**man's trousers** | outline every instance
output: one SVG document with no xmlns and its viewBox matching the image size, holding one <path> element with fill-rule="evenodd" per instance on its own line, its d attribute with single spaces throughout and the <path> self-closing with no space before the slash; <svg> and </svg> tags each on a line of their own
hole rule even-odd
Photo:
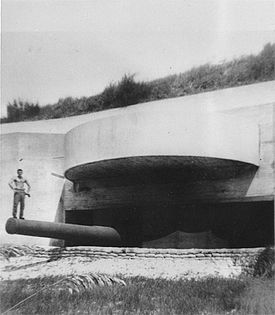
<svg viewBox="0 0 275 315">
<path fill-rule="evenodd" d="M 16 192 L 14 193 L 13 210 L 13 217 L 16 217 L 17 213 L 18 204 L 20 203 L 20 214 L 19 216 L 20 218 L 24 217 L 25 199 L 25 192 Z"/>
</svg>

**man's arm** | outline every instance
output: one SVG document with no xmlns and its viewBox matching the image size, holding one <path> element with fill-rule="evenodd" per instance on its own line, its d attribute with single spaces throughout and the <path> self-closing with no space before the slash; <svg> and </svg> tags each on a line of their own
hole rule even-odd
<svg viewBox="0 0 275 315">
<path fill-rule="evenodd" d="M 28 194 L 29 194 L 31 187 L 28 181 L 29 180 L 25 180 L 25 184 L 28 186 L 27 193 Z"/>
<path fill-rule="evenodd" d="M 14 190 L 14 185 L 13 187 L 14 179 L 13 177 L 9 182 L 8 184 L 11 189 Z"/>
</svg>

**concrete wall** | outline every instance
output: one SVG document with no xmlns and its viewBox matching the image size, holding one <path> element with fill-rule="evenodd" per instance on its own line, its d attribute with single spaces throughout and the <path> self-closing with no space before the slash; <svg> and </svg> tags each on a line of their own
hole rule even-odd
<svg viewBox="0 0 275 315">
<path fill-rule="evenodd" d="M 25 217 L 28 219 L 35 219 L 49 221 L 54 221 L 56 217 L 60 197 L 63 189 L 64 179 L 56 176 L 55 174 L 63 175 L 64 151 L 64 135 L 60 134 L 26 133 L 17 132 L 1 135 L 1 146 L 2 150 L 1 159 L 1 206 L 0 235 L 1 243 L 12 242 L 10 243 L 33 244 L 37 243 L 47 245 L 50 241 L 46 238 L 38 239 L 34 237 L 15 235 L 7 235 L 4 228 L 6 220 L 12 215 L 13 191 L 8 187 L 9 180 L 16 175 L 17 168 L 22 168 L 24 172 L 24 176 L 28 179 L 31 185 L 31 198 L 26 197 Z"/>
</svg>

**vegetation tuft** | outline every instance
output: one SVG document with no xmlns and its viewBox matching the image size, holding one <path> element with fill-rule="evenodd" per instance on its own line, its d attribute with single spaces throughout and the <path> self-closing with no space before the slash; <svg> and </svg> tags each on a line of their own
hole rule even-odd
<svg viewBox="0 0 275 315">
<path fill-rule="evenodd" d="M 85 292 L 93 290 L 95 286 L 108 286 L 117 284 L 125 286 L 126 284 L 124 281 L 118 278 L 100 274 L 93 274 L 89 273 L 91 274 L 77 275 L 72 275 L 67 277 L 58 284 L 58 286 L 54 286 L 55 291 L 57 289 L 60 291 L 64 290 L 73 293 L 73 292 L 78 293 Z"/>
<path fill-rule="evenodd" d="M 16 122 L 26 120 L 30 120 L 35 117 L 39 117 L 40 112 L 41 108 L 38 103 L 35 104 L 31 102 L 26 101 L 22 101 L 21 99 L 17 100 L 13 100 L 13 102 L 12 103 L 8 103 L 7 108 L 7 118 L 1 119 L 3 123 L 4 122 Z"/>
<path fill-rule="evenodd" d="M 15 100 L 7 105 L 7 117 L 1 119 L 1 123 L 15 122 L 25 120 L 36 120 L 65 117 L 99 111 L 112 108 L 123 107 L 143 102 L 200 93 L 202 92 L 272 80 L 275 80 L 275 44 L 268 43 L 258 55 L 243 56 L 234 60 L 215 65 L 207 64 L 197 67 L 183 73 L 173 75 L 149 82 L 136 82 L 133 75 L 124 75 L 122 79 L 116 83 L 112 83 L 101 93 L 97 95 L 88 97 L 76 98 L 70 97 L 59 99 L 57 103 L 51 105 L 41 106 L 37 103 L 36 104 L 20 100 Z"/>
<path fill-rule="evenodd" d="M 102 108 L 105 109 L 120 107 L 124 107 L 126 106 L 135 104 L 146 101 L 150 97 L 151 91 L 151 86 L 143 82 L 134 82 L 134 75 L 124 75 L 120 82 L 116 84 L 111 84 L 106 88 L 104 90 L 101 96 L 102 104 Z"/>
<path fill-rule="evenodd" d="M 254 277 L 263 277 L 270 278 L 274 276 L 275 254 L 275 252 L 274 247 L 266 247 L 260 254 L 257 259 L 256 263 L 254 267 Z"/>
</svg>

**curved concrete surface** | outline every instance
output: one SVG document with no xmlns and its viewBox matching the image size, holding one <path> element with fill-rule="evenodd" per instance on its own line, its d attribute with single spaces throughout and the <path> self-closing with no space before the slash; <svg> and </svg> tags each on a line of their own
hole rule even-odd
<svg viewBox="0 0 275 315">
<path fill-rule="evenodd" d="M 79 178 L 84 169 L 92 174 L 94 169 L 99 178 L 101 169 L 103 177 L 105 171 L 103 161 L 111 160 L 115 162 L 108 164 L 108 171 L 122 167 L 127 168 L 124 164 L 126 158 L 130 168 L 136 165 L 134 158 L 138 158 L 139 164 L 150 167 L 152 161 L 151 157 L 163 157 L 169 165 L 181 165 L 195 163 L 204 165 L 211 164 L 218 159 L 237 161 L 258 165 L 258 132 L 258 126 L 247 123 L 243 120 L 239 121 L 229 115 L 213 113 L 207 113 L 201 105 L 190 107 L 180 103 L 168 104 L 162 102 L 152 108 L 136 105 L 126 110 L 122 109 L 113 115 L 97 119 L 77 127 L 68 132 L 65 137 L 65 173 L 68 179 Z M 117 163 L 117 159 L 124 159 L 122 164 Z M 101 162 L 97 167 L 90 163 Z M 203 164 L 198 158 L 206 158 Z M 217 165 L 227 164 L 223 162 Z M 169 159 L 166 157 L 174 157 Z"/>
</svg>

